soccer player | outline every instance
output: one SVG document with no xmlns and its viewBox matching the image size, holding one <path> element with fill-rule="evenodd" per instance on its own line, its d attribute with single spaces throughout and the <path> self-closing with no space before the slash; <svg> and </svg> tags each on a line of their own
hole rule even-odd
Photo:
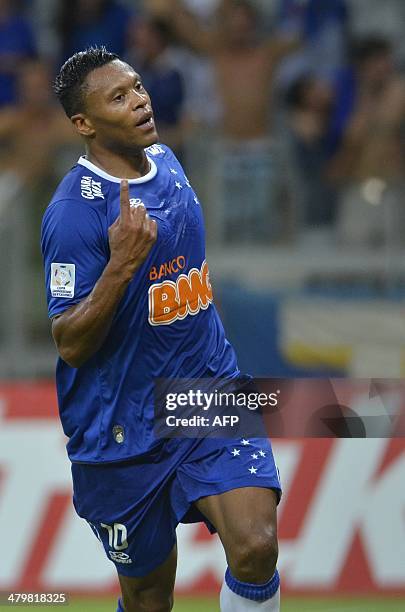
<svg viewBox="0 0 405 612">
<path fill-rule="evenodd" d="M 63 65 L 55 82 L 55 92 L 84 144 L 86 153 L 61 181 L 43 217 L 42 239 L 48 303 L 53 335 L 59 354 L 56 377 L 60 413 L 72 466 L 75 509 L 101 540 L 108 558 L 116 565 L 122 593 L 117 610 L 157 612 L 172 610 L 176 564 L 176 528 L 179 522 L 204 521 L 212 533 L 217 531 L 225 550 L 228 565 L 220 597 L 221 612 L 279 611 L 279 576 L 276 568 L 277 554 L 276 510 L 281 488 L 268 439 L 156 438 L 153 432 L 153 392 L 155 378 L 214 378 L 236 379 L 241 376 L 233 349 L 226 338 L 214 305 L 205 254 L 204 233 L 200 203 L 172 151 L 158 142 L 149 95 L 136 71 L 104 48 L 92 48 L 74 55 Z"/>
</svg>

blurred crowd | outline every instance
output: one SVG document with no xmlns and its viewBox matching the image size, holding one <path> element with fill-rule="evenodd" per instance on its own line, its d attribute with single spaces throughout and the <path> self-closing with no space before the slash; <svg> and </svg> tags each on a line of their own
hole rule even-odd
<svg viewBox="0 0 405 612">
<path fill-rule="evenodd" d="M 29 376 L 52 371 L 53 355 L 47 319 L 39 244 L 41 217 L 59 180 L 83 152 L 81 143 L 52 93 L 52 82 L 61 64 L 75 51 L 101 43 L 136 67 L 151 95 L 161 140 L 171 146 L 181 160 L 204 208 L 208 240 L 217 250 L 217 263 L 231 259 L 240 270 L 246 256 L 267 266 L 262 249 L 267 248 L 269 257 L 288 257 L 290 267 L 303 261 L 339 263 L 342 251 L 368 262 L 377 256 L 387 276 L 395 281 L 405 244 L 405 170 L 404 166 L 405 60 L 405 1 L 399 0 L 0 0 L 0 239 L 5 256 L 0 267 L 0 281 L 6 290 L 0 304 L 0 376 Z"/>
<path fill-rule="evenodd" d="M 52 95 L 51 83 L 60 65 L 74 52 L 94 44 L 103 44 L 126 60 L 141 74 L 152 99 L 161 140 L 172 147 L 185 166 L 205 208 L 209 238 L 214 244 L 313 245 L 377 248 L 405 247 L 405 81 L 403 73 L 405 53 L 401 24 L 405 23 L 405 2 L 397 0 L 166 0 L 0 0 L 0 224 L 6 224 L 11 203 L 24 199 L 23 215 L 32 219 L 32 254 L 37 253 L 38 222 L 57 182 L 81 152 L 81 145 Z"/>
</svg>

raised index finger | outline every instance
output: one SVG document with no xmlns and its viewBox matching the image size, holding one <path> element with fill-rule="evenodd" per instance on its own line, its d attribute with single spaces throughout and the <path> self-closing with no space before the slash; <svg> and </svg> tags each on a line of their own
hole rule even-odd
<svg viewBox="0 0 405 612">
<path fill-rule="evenodd" d="M 128 221 L 130 218 L 130 207 L 129 192 L 129 188 L 128 181 L 125 179 L 120 182 L 120 218 L 124 221 Z"/>
</svg>

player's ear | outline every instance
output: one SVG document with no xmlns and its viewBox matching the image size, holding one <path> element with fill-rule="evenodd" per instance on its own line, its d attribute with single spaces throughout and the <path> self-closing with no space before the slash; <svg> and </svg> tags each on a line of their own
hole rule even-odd
<svg viewBox="0 0 405 612">
<path fill-rule="evenodd" d="M 95 134 L 95 130 L 92 124 L 90 119 L 83 114 L 79 113 L 71 116 L 71 121 L 78 133 L 83 136 L 88 137 L 93 137 Z"/>
</svg>

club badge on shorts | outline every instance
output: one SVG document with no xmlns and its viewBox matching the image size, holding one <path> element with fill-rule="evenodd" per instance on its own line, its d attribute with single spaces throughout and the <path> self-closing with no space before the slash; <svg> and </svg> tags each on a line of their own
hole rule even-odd
<svg viewBox="0 0 405 612">
<path fill-rule="evenodd" d="M 50 284 L 51 294 L 53 297 L 64 298 L 74 298 L 75 278 L 75 264 L 67 263 L 51 263 L 51 279 Z"/>
</svg>

